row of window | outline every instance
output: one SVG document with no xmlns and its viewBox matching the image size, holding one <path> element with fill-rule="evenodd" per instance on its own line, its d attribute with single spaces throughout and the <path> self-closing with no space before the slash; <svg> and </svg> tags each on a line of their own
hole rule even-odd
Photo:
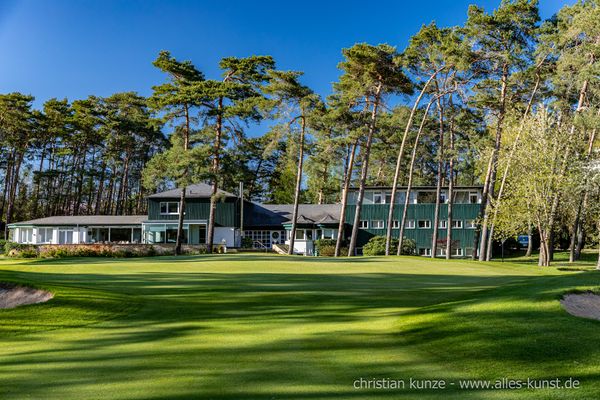
<svg viewBox="0 0 600 400">
<path fill-rule="evenodd" d="M 462 256 L 471 257 L 473 253 L 473 248 L 465 248 L 465 249 L 457 247 L 451 249 L 451 256 L 464 257 Z M 419 248 L 417 253 L 421 256 L 431 256 L 431 248 Z M 436 250 L 436 256 L 446 256 L 446 248 L 438 247 Z"/>
<path fill-rule="evenodd" d="M 47 244 L 52 242 L 53 236 L 53 228 L 38 228 L 37 236 L 34 241 L 33 228 L 20 228 L 19 231 L 20 238 L 20 243 L 37 244 Z M 73 244 L 73 229 L 58 229 L 58 244 Z"/>
<path fill-rule="evenodd" d="M 379 191 L 371 192 L 367 191 L 365 194 L 365 200 L 367 204 L 391 204 L 391 192 L 387 191 Z M 476 204 L 480 202 L 480 198 L 478 192 L 470 192 L 460 191 L 458 192 L 454 192 L 454 203 L 459 203 Z M 419 191 L 413 193 L 411 197 L 411 203 L 435 203 L 435 192 L 431 191 Z M 395 201 L 397 203 L 405 203 L 406 192 L 400 190 L 397 194 Z M 440 202 L 444 203 L 448 202 L 447 194 L 443 192 L 440 195 Z"/>
<path fill-rule="evenodd" d="M 360 220 L 359 227 L 363 229 L 384 229 L 385 227 L 385 220 L 370 220 L 370 224 L 368 220 Z M 420 229 L 430 229 L 432 224 L 430 220 L 417 220 L 415 225 L 415 220 L 406 220 L 405 225 L 405 229 L 414 229 L 416 225 Z M 452 220 L 452 229 L 463 229 L 463 220 Z M 476 225 L 475 220 L 465 220 L 466 229 L 475 229 Z M 447 220 L 439 220 L 438 228 L 447 229 Z M 393 220 L 392 229 L 400 229 L 400 221 L 397 220 Z"/>
</svg>

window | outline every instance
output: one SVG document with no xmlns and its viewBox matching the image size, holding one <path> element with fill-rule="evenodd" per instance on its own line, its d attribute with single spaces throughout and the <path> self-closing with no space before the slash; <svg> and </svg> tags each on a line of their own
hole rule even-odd
<svg viewBox="0 0 600 400">
<path fill-rule="evenodd" d="M 373 203 L 376 204 L 384 204 L 385 197 L 384 196 L 381 192 L 374 192 L 373 195 Z"/>
<path fill-rule="evenodd" d="M 462 229 L 463 227 L 463 221 L 461 220 L 453 220 L 452 223 L 452 228 L 455 229 Z"/>
<path fill-rule="evenodd" d="M 31 228 L 20 228 L 20 243 L 32 243 L 33 241 L 33 229 Z"/>
<path fill-rule="evenodd" d="M 166 228 L 165 232 L 166 242 L 169 243 L 176 243 L 177 239 L 178 226 L 176 225 L 167 225 Z M 183 234 L 181 242 L 185 244 L 187 243 L 188 233 L 188 229 L 184 227 L 183 230 Z M 115 241 L 112 231 L 111 232 L 111 241 Z"/>
<path fill-rule="evenodd" d="M 305 240 L 305 231 L 302 229 L 297 229 L 295 233 L 295 240 Z"/>
<path fill-rule="evenodd" d="M 436 256 L 446 256 L 446 249 L 441 247 L 437 247 L 436 250 Z"/>
<path fill-rule="evenodd" d="M 440 203 L 445 203 L 447 202 L 447 198 L 446 193 L 441 193 L 440 196 Z"/>
<path fill-rule="evenodd" d="M 461 248 L 452 248 L 451 251 L 451 256 L 457 256 L 462 257 L 463 255 L 463 249 Z"/>
<path fill-rule="evenodd" d="M 419 251 L 419 255 L 424 256 L 431 256 L 431 249 L 429 248 L 420 248 Z"/>
<path fill-rule="evenodd" d="M 418 225 L 417 225 L 419 229 L 426 229 L 431 228 L 431 221 L 429 220 L 418 220 Z"/>
<path fill-rule="evenodd" d="M 393 220 L 392 227 L 394 229 L 399 229 L 400 227 L 400 221 L 398 220 Z"/>
<path fill-rule="evenodd" d="M 73 229 L 67 230 L 60 229 L 59 232 L 59 244 L 72 244 L 73 242 Z"/>
<path fill-rule="evenodd" d="M 442 229 L 446 229 L 447 227 L 447 220 L 443 219 L 439 220 L 439 222 L 438 227 Z"/>
<path fill-rule="evenodd" d="M 466 229 L 475 229 L 476 227 L 476 220 L 466 220 Z"/>
<path fill-rule="evenodd" d="M 390 192 L 386 192 L 385 195 L 385 204 L 390 204 L 391 202 L 391 197 L 392 193 Z"/>
<path fill-rule="evenodd" d="M 161 202 L 160 205 L 160 214 L 163 215 L 175 215 L 179 214 L 179 203 L 177 202 Z"/>
<path fill-rule="evenodd" d="M 471 204 L 475 204 L 479 203 L 478 198 L 478 193 L 474 192 L 470 192 L 469 195 L 469 203 Z"/>
<path fill-rule="evenodd" d="M 323 235 L 318 237 L 320 238 L 327 239 L 334 239 L 335 237 L 335 230 L 333 229 L 323 229 L 322 234 Z"/>
<path fill-rule="evenodd" d="M 465 250 L 464 254 L 468 257 L 472 257 L 473 253 L 473 248 L 465 248 Z"/>
<path fill-rule="evenodd" d="M 309 229 L 305 231 L 306 239 L 307 240 L 313 240 L 313 231 Z"/>
<path fill-rule="evenodd" d="M 373 220 L 371 221 L 372 229 L 383 229 L 384 227 L 384 221 L 382 220 Z"/>
<path fill-rule="evenodd" d="M 53 229 L 51 228 L 38 228 L 38 243 L 51 243 L 53 234 Z"/>
<path fill-rule="evenodd" d="M 406 220 L 405 224 L 405 228 L 408 229 L 414 229 L 415 227 L 415 220 L 409 219 L 411 220 Z"/>
<path fill-rule="evenodd" d="M 368 229 L 369 225 L 367 220 L 360 220 L 359 223 L 359 228 L 366 229 Z"/>
</svg>

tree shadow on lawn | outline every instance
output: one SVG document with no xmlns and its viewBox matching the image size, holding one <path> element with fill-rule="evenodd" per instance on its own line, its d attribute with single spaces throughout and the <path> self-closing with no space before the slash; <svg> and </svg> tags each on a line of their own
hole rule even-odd
<svg viewBox="0 0 600 400">
<path fill-rule="evenodd" d="M 575 319 L 547 301 L 557 301 L 558 294 L 575 286 L 598 285 L 600 275 L 591 273 L 541 277 L 395 274 L 170 273 L 106 274 L 56 273 L 0 271 L 0 280 L 18 277 L 48 287 L 75 288 L 82 291 L 81 311 L 85 309 L 85 290 L 113 291 L 142 303 L 137 312 L 120 316 L 109 323 L 90 327 L 93 333 L 62 340 L 54 346 L 14 351 L 1 362 L 0 377 L 3 390 L 40 397 L 47 391 L 116 383 L 151 387 L 153 379 L 160 375 L 173 376 L 173 387 L 161 394 L 146 393 L 138 398 L 175 399 L 198 397 L 218 399 L 251 398 L 349 398 L 414 396 L 415 392 L 355 391 L 351 383 L 358 377 L 434 377 L 436 363 L 448 362 L 452 372 L 471 377 L 480 377 L 498 373 L 519 373 L 531 365 L 539 374 L 558 373 L 557 366 L 576 359 L 585 364 L 600 357 L 596 339 L 599 326 L 595 321 Z M 36 335 L 10 338 L 14 342 L 36 340 Z M 408 353 L 423 353 L 426 357 L 404 357 Z M 590 379 L 596 387 L 599 379 L 592 373 Z M 299 387 L 298 392 L 288 392 L 288 387 Z M 383 318 L 392 322 L 377 326 Z M 431 392 L 432 396 L 448 394 Z"/>
</svg>

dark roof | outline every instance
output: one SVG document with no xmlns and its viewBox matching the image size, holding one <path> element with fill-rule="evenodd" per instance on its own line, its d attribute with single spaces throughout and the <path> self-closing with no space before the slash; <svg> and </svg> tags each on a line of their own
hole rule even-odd
<svg viewBox="0 0 600 400">
<path fill-rule="evenodd" d="M 123 216 L 105 215 L 95 215 L 91 216 L 56 216 L 41 218 L 9 224 L 9 226 L 30 225 L 38 225 L 42 226 L 46 225 L 50 226 L 61 225 L 75 226 L 76 225 L 141 225 L 143 220 L 147 219 L 147 215 L 127 215 Z"/>
<path fill-rule="evenodd" d="M 204 183 L 197 183 L 186 187 L 186 198 L 210 198 L 212 191 L 212 186 Z M 148 196 L 148 198 L 155 199 L 164 199 L 179 198 L 181 195 L 181 188 L 180 188 L 170 190 L 158 193 Z M 233 194 L 219 189 L 218 193 L 226 197 L 238 197 Z"/>
<path fill-rule="evenodd" d="M 470 190 L 483 189 L 483 185 L 474 185 L 470 186 L 454 186 L 452 190 Z M 430 186 L 423 185 L 425 186 L 412 186 L 411 191 L 426 190 L 435 190 L 438 188 L 434 185 L 428 185 Z M 391 190 L 393 186 L 365 186 L 365 190 Z M 357 191 L 360 189 L 357 187 L 350 187 L 348 191 Z M 406 190 L 408 186 L 398 186 L 397 189 L 400 190 Z M 448 186 L 442 186 L 442 189 L 448 189 Z"/>
<path fill-rule="evenodd" d="M 244 210 L 245 216 L 244 218 L 246 227 L 271 226 L 280 226 L 286 223 L 290 223 L 292 218 L 293 208 L 293 204 L 276 205 L 252 203 L 248 203 Z M 339 217 L 341 209 L 341 204 L 324 204 L 320 205 L 308 204 L 299 204 L 297 223 L 302 224 L 335 224 L 339 223 Z"/>
</svg>

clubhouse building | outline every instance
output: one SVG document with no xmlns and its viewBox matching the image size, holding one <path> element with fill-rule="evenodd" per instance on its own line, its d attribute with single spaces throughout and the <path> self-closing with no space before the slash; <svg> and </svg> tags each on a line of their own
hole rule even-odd
<svg viewBox="0 0 600 400">
<path fill-rule="evenodd" d="M 130 243 L 161 244 L 176 243 L 181 189 L 175 189 L 148 196 L 148 215 L 108 216 L 104 215 L 84 216 L 54 216 L 9 224 L 11 240 L 19 243 L 34 244 Z M 289 243 L 293 205 L 289 204 L 281 205 L 263 204 L 244 200 L 231 193 L 219 191 L 213 244 L 236 248 L 248 245 L 256 249 L 270 249 L 273 245 Z M 318 239 L 333 239 L 337 237 L 341 208 L 341 204 L 300 204 L 294 246 L 294 251 L 299 254 L 314 255 L 314 241 Z M 454 188 L 452 232 L 452 257 L 466 257 L 472 255 L 475 230 L 481 203 L 481 186 L 460 186 Z M 431 255 L 436 187 L 416 187 L 411 190 L 405 226 L 405 237 L 415 240 L 418 255 Z M 357 246 L 359 250 L 373 236 L 386 234 L 386 226 L 392 189 L 388 187 L 367 187 L 361 213 Z M 187 187 L 184 221 L 184 242 L 194 246 L 206 244 L 206 229 L 209 213 L 211 186 L 201 183 Z M 447 187 L 442 191 L 438 235 L 438 256 L 444 256 L 447 218 Z M 397 192 L 392 233 L 398 237 L 406 195 L 406 188 L 399 187 Z M 351 189 L 347 205 L 344 231 L 346 238 L 350 235 L 354 218 L 357 189 Z"/>
</svg>

